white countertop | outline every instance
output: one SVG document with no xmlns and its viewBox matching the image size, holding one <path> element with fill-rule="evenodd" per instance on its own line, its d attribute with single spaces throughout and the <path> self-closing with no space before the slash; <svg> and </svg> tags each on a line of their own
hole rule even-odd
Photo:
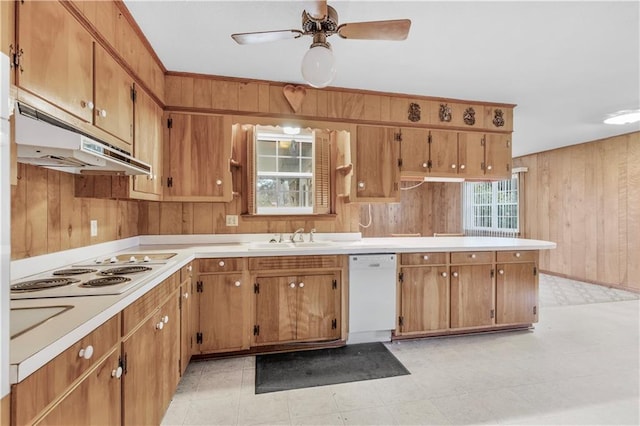
<svg viewBox="0 0 640 426">
<path fill-rule="evenodd" d="M 25 259 L 12 262 L 12 280 L 18 279 L 103 255 L 121 252 L 172 252 L 178 254 L 165 266 L 159 268 L 132 290 L 120 295 L 43 299 L 11 300 L 11 308 L 40 307 L 74 305 L 70 309 L 21 334 L 10 341 L 10 382 L 15 383 L 21 381 L 149 291 L 193 259 L 212 257 L 237 257 L 348 254 L 457 251 L 542 250 L 556 248 L 556 243 L 546 241 L 506 238 L 476 237 L 435 237 L 361 238 L 359 233 L 340 234 L 316 234 L 316 241 L 326 244 L 316 247 L 308 243 L 305 247 L 289 247 L 284 244 L 266 245 L 274 234 L 142 236 Z"/>
</svg>

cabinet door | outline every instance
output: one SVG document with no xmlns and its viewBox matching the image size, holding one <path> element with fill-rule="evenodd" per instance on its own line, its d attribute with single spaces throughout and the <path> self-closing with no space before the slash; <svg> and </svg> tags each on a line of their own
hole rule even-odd
<svg viewBox="0 0 640 426">
<path fill-rule="evenodd" d="M 87 376 L 83 379 L 81 383 L 60 402 L 44 417 L 35 424 L 42 425 L 96 425 L 100 424 L 111 425 L 121 424 L 121 382 L 119 377 L 115 374 L 119 366 L 120 352 L 118 348 Z"/>
<path fill-rule="evenodd" d="M 162 123 L 162 110 L 144 90 L 137 88 L 136 91 L 134 137 L 134 142 L 133 151 L 136 158 L 149 164 L 152 166 L 152 176 L 133 176 L 133 191 L 161 196 L 162 190 L 161 182 L 162 170 L 162 131 L 161 127 Z"/>
<path fill-rule="evenodd" d="M 172 114 L 169 117 L 170 122 L 168 152 L 163 153 L 167 157 L 165 174 L 168 178 L 166 196 L 170 199 L 176 201 L 230 201 L 232 197 L 232 186 L 230 166 L 231 150 L 231 116 Z"/>
<path fill-rule="evenodd" d="M 492 178 L 498 178 L 509 179 L 512 173 L 511 168 L 512 155 L 511 150 L 511 135 L 501 134 L 487 134 L 485 138 L 485 175 Z"/>
<path fill-rule="evenodd" d="M 174 394 L 180 378 L 180 294 L 178 288 L 163 305 L 159 309 L 159 318 L 164 324 L 158 335 L 154 350 L 159 352 L 159 361 L 156 373 L 159 377 L 161 391 L 160 395 L 159 414 L 161 420 Z"/>
<path fill-rule="evenodd" d="M 296 319 L 297 311 L 296 307 L 297 287 L 298 282 L 296 276 L 266 277 L 259 276 L 256 281 L 260 288 L 255 295 L 255 306 L 256 326 L 260 328 L 254 332 L 254 341 L 257 345 L 280 342 L 296 340 Z"/>
<path fill-rule="evenodd" d="M 402 268 L 401 296 L 401 310 L 402 324 L 399 330 L 403 333 L 424 332 L 449 328 L 449 283 L 448 268 L 444 266 L 435 266 L 432 267 Z"/>
<path fill-rule="evenodd" d="M 297 304 L 296 339 L 301 341 L 338 339 L 340 335 L 340 296 L 341 292 L 337 274 L 327 274 L 309 275 L 299 276 L 296 282 Z"/>
<path fill-rule="evenodd" d="M 508 264 L 497 264 L 496 287 L 496 323 L 501 324 L 532 323 L 537 322 L 538 288 L 538 279 L 534 263 L 506 263 Z"/>
<path fill-rule="evenodd" d="M 396 200 L 399 195 L 399 170 L 398 163 L 400 146 L 398 130 L 393 128 L 373 126 L 358 126 L 357 131 L 355 155 L 355 194 L 357 201 L 383 201 Z"/>
<path fill-rule="evenodd" d="M 160 318 L 159 312 L 157 309 L 152 316 L 147 320 L 132 334 L 124 341 L 122 351 L 126 367 L 122 379 L 123 383 L 122 396 L 123 423 L 127 425 L 160 424 L 162 418 L 161 413 L 162 398 L 161 363 L 162 356 L 157 344 L 162 341 L 158 337 L 162 330 L 157 328 Z"/>
<path fill-rule="evenodd" d="M 18 46 L 23 52 L 20 58 L 20 69 L 17 73 L 17 85 L 22 88 L 39 96 L 87 122 L 92 122 L 93 112 L 90 108 L 93 100 L 93 41 L 90 35 L 62 4 L 56 1 L 29 1 L 27 2 L 18 2 Z"/>
<path fill-rule="evenodd" d="M 202 283 L 202 291 L 199 295 L 200 311 L 199 329 L 202 334 L 202 342 L 199 347 L 200 353 L 210 353 L 224 351 L 248 349 L 249 325 L 245 323 L 246 311 L 250 306 L 247 297 L 248 283 L 243 282 L 241 273 L 236 274 L 208 275 L 200 275 L 199 279 Z"/>
<path fill-rule="evenodd" d="M 459 175 L 470 178 L 473 177 L 484 177 L 484 169 L 483 169 L 485 158 L 484 136 L 482 133 L 460 132 L 458 135 L 458 143 Z"/>
<path fill-rule="evenodd" d="M 180 340 L 181 344 L 180 353 L 180 371 L 181 375 L 184 373 L 187 367 L 193 353 L 195 327 L 197 323 L 192 321 L 193 315 L 193 307 L 194 297 L 192 289 L 193 284 L 191 278 L 190 278 L 182 283 L 180 291 L 181 291 L 180 332 Z"/>
<path fill-rule="evenodd" d="M 133 101 L 132 96 L 133 80 L 129 75 L 104 48 L 96 43 L 95 48 L 95 94 L 94 125 L 108 132 L 131 145 L 133 141 Z"/>
<path fill-rule="evenodd" d="M 400 145 L 400 157 L 402 161 L 400 169 L 401 176 L 414 177 L 426 176 L 428 171 L 429 161 L 429 131 L 421 129 L 402 128 L 402 139 Z"/>
<path fill-rule="evenodd" d="M 494 302 L 494 289 L 492 273 L 492 265 L 465 265 L 463 266 L 451 266 L 451 328 L 486 326 L 493 325 L 495 313 Z"/>
<path fill-rule="evenodd" d="M 430 157 L 431 167 L 429 171 L 430 175 L 437 176 L 456 176 L 459 172 L 458 149 L 458 133 L 449 131 L 431 131 Z"/>
</svg>

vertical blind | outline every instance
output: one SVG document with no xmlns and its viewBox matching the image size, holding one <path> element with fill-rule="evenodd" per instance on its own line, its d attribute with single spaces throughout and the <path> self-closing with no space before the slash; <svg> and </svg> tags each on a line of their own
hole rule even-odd
<svg viewBox="0 0 640 426">
<path fill-rule="evenodd" d="M 463 182 L 463 215 L 464 235 L 471 236 L 517 237 L 519 233 L 518 175 L 514 174 L 511 179 L 492 182 Z"/>
</svg>

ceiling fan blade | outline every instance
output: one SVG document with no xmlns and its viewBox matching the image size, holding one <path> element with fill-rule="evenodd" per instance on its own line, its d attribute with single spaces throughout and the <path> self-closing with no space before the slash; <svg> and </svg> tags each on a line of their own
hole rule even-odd
<svg viewBox="0 0 640 426">
<path fill-rule="evenodd" d="M 327 4 L 327 0 L 319 0 L 311 1 L 313 0 L 303 1 L 304 9 L 310 17 L 317 20 L 321 20 L 326 17 L 328 13 Z"/>
<path fill-rule="evenodd" d="M 347 23 L 340 25 L 337 31 L 340 37 L 347 39 L 393 40 L 404 40 L 407 38 L 411 24 L 410 19 L 402 19 L 400 20 L 372 21 L 368 22 Z"/>
<path fill-rule="evenodd" d="M 232 34 L 231 37 L 239 44 L 253 44 L 269 42 L 281 40 L 292 39 L 298 38 L 304 34 L 301 31 L 292 29 L 290 30 L 283 30 L 259 32 L 241 33 Z"/>
</svg>

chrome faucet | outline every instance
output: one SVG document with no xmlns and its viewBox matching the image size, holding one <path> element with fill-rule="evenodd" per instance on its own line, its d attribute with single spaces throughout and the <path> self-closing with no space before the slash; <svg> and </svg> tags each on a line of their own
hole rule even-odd
<svg viewBox="0 0 640 426">
<path fill-rule="evenodd" d="M 314 234 L 316 231 L 316 229 L 314 228 L 310 230 L 309 235 L 309 242 L 314 242 Z"/>
<path fill-rule="evenodd" d="M 299 228 L 291 235 L 290 240 L 290 241 L 294 243 L 296 242 L 304 242 L 303 236 L 302 233 L 304 232 L 304 228 Z M 297 240 L 299 241 L 296 241 L 296 236 L 298 235 L 301 237 Z"/>
</svg>

